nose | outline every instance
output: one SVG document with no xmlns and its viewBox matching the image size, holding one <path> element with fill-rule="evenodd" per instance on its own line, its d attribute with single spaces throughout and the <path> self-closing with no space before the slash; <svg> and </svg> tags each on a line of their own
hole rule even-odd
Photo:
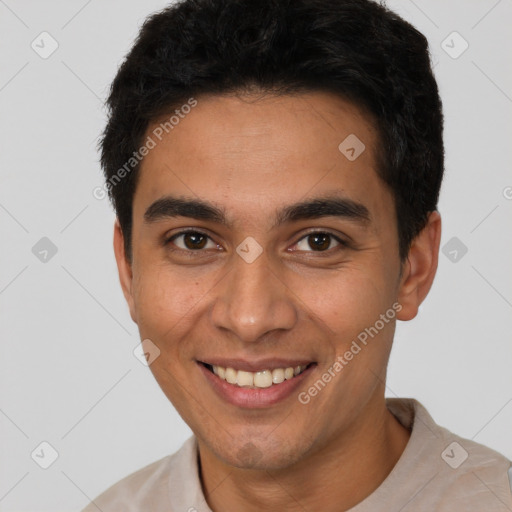
<svg viewBox="0 0 512 512">
<path fill-rule="evenodd" d="M 218 284 L 217 293 L 214 304 L 211 310 L 211 318 L 215 328 L 229 331 L 245 343 L 257 342 L 273 331 L 292 329 L 297 322 L 298 314 L 292 299 L 293 295 L 277 272 L 272 269 L 267 258 L 262 254 L 257 260 L 250 263 L 235 255 L 232 269 L 228 273 Z"/>
</svg>

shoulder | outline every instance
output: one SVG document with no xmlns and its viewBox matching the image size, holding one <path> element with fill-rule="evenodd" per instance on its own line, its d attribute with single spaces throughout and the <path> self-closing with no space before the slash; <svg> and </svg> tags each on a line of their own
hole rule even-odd
<svg viewBox="0 0 512 512">
<path fill-rule="evenodd" d="M 173 489 L 179 490 L 186 479 L 187 472 L 196 471 L 195 458 L 195 438 L 191 436 L 177 452 L 152 463 L 127 476 L 113 485 L 89 503 L 82 512 L 109 512 L 120 511 L 127 512 L 144 510 L 159 511 L 168 511 L 171 505 Z"/>
<path fill-rule="evenodd" d="M 423 433 L 417 441 L 424 441 L 426 450 L 431 453 L 423 453 L 429 463 L 433 477 L 431 490 L 436 489 L 436 509 L 441 512 L 452 511 L 456 505 L 457 510 L 473 511 L 477 510 L 512 511 L 512 476 L 511 461 L 496 451 L 472 440 L 463 438 L 436 424 L 422 405 L 414 401 L 415 417 L 413 426 Z"/>
<path fill-rule="evenodd" d="M 467 439 L 452 435 L 446 440 L 450 442 L 442 452 L 442 458 L 446 465 L 443 472 L 444 477 L 450 484 L 444 490 L 440 504 L 441 510 L 450 510 L 454 503 L 466 510 L 512 511 L 512 472 L 511 461 L 499 453 L 485 446 Z"/>
</svg>

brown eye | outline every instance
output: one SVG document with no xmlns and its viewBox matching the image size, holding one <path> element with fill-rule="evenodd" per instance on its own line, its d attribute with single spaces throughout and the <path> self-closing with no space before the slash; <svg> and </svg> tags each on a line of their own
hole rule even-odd
<svg viewBox="0 0 512 512">
<path fill-rule="evenodd" d="M 193 231 L 189 231 L 176 234 L 169 240 L 180 249 L 185 250 L 195 251 L 200 250 L 206 248 L 215 248 L 216 244 L 211 241 L 209 237 L 201 232 Z M 211 245 L 207 247 L 209 241 Z"/>
<path fill-rule="evenodd" d="M 296 247 L 297 245 L 298 250 L 303 251 L 325 252 L 329 249 L 333 248 L 337 246 L 344 245 L 338 238 L 331 234 L 326 232 L 315 232 L 307 235 L 297 242 Z"/>
<path fill-rule="evenodd" d="M 184 236 L 184 243 L 187 248 L 192 250 L 197 249 L 201 249 L 205 246 L 207 241 L 207 237 L 201 234 L 197 233 L 189 233 Z"/>
<path fill-rule="evenodd" d="M 330 245 L 331 240 L 331 236 L 323 233 L 318 234 L 308 235 L 308 243 L 311 248 L 316 251 L 322 251 L 328 249 Z"/>
</svg>

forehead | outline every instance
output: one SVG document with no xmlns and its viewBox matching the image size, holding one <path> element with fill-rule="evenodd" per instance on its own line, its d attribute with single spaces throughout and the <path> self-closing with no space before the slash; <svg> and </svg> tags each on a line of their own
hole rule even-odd
<svg viewBox="0 0 512 512">
<path fill-rule="evenodd" d="M 231 209 L 239 215 L 259 212 L 263 216 L 275 207 L 312 197 L 339 193 L 365 204 L 369 210 L 389 207 L 391 195 L 376 173 L 376 154 L 378 146 L 378 135 L 371 118 L 351 103 L 329 93 L 314 92 L 295 95 L 275 96 L 201 96 L 196 99 L 197 105 L 173 119 L 172 129 L 167 122 L 173 113 L 150 125 L 145 135 L 156 143 L 141 163 L 133 213 L 143 216 L 142 208 L 166 194 L 190 196 L 207 199 L 222 206 L 229 214 Z"/>
</svg>

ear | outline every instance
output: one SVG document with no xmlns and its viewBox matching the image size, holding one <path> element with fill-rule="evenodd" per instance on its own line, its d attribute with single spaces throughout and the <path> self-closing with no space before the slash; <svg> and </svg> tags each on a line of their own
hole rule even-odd
<svg viewBox="0 0 512 512">
<path fill-rule="evenodd" d="M 416 236 L 411 245 L 407 259 L 404 263 L 403 272 L 400 282 L 398 294 L 398 302 L 402 305 L 402 309 L 397 314 L 398 320 L 411 320 L 417 315 L 419 307 L 427 295 L 431 287 L 437 270 L 439 249 L 441 236 L 441 218 L 439 212 L 434 211 L 429 214 L 427 223 L 423 230 Z"/>
<path fill-rule="evenodd" d="M 134 322 L 137 323 L 135 311 L 135 305 L 132 293 L 132 285 L 133 281 L 132 266 L 126 257 L 124 241 L 124 236 L 118 219 L 116 219 L 114 230 L 114 237 L 113 241 L 115 257 L 116 259 L 120 283 L 126 300 L 129 307 L 131 317 Z"/>
</svg>

